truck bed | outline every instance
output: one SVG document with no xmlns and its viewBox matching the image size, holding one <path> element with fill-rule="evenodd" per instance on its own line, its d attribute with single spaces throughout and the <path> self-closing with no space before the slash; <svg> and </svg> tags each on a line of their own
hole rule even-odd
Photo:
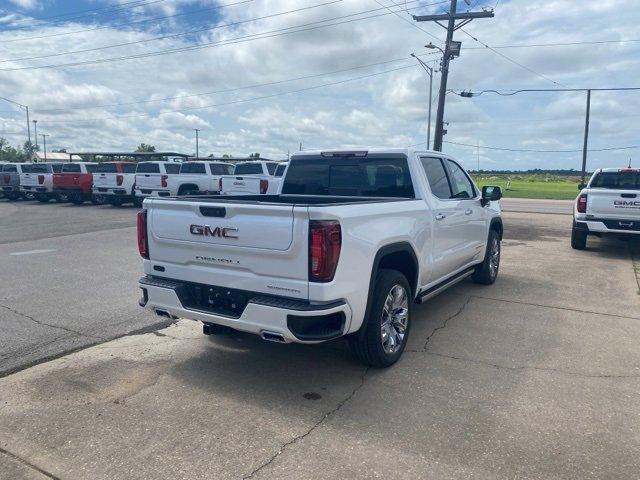
<svg viewBox="0 0 640 480">
<path fill-rule="evenodd" d="M 197 201 L 203 203 L 209 202 L 218 204 L 220 203 L 265 204 L 273 204 L 299 206 L 313 206 L 346 205 L 376 203 L 399 202 L 411 200 L 416 200 L 412 198 L 382 197 L 327 196 L 321 195 L 316 196 L 308 195 L 235 195 L 230 197 L 217 195 L 200 195 L 196 196 L 168 197 L 159 198 L 156 200 L 187 201 Z"/>
</svg>

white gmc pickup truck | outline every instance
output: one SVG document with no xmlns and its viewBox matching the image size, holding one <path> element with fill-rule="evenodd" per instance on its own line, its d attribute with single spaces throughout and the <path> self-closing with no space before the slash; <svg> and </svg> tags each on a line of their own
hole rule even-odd
<svg viewBox="0 0 640 480">
<path fill-rule="evenodd" d="M 587 235 L 604 236 L 614 236 L 624 238 L 640 238 L 640 169 L 624 168 L 626 169 L 606 168 L 597 170 L 592 176 L 588 184 L 579 186 L 580 191 L 574 207 L 574 216 L 571 240 L 571 246 L 575 249 L 586 249 Z"/>
<path fill-rule="evenodd" d="M 400 149 L 380 149 L 365 151 L 306 151 L 293 155 L 286 173 L 280 195 L 258 195 L 230 197 L 210 196 L 171 198 L 147 198 L 138 217 L 138 244 L 146 275 L 138 282 L 143 294 L 139 304 L 161 316 L 190 318 L 204 322 L 204 334 L 215 334 L 229 328 L 257 334 L 266 340 L 278 342 L 318 343 L 346 335 L 358 359 L 372 366 L 385 367 L 395 363 L 404 351 L 412 323 L 412 304 L 426 300 L 468 276 L 483 284 L 492 284 L 498 274 L 503 227 L 500 215 L 500 187 L 484 187 L 481 193 L 457 161 L 441 153 Z"/>
</svg>

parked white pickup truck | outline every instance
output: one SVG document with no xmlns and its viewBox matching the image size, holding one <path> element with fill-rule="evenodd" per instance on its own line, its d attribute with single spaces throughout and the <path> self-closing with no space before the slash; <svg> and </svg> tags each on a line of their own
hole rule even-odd
<svg viewBox="0 0 640 480">
<path fill-rule="evenodd" d="M 135 173 L 137 168 L 137 164 L 133 162 L 126 162 L 116 161 L 114 162 L 105 162 L 99 163 L 93 176 L 93 195 L 104 200 L 102 203 L 109 203 L 115 206 L 121 206 L 123 203 L 134 202 Z"/>
<path fill-rule="evenodd" d="M 625 168 L 627 169 L 606 168 L 597 170 L 592 176 L 588 184 L 579 186 L 580 191 L 574 207 L 574 216 L 571 240 L 571 246 L 575 249 L 585 249 L 588 235 L 603 236 L 613 236 L 631 238 L 640 238 L 640 169 Z"/>
<path fill-rule="evenodd" d="M 224 176 L 220 178 L 219 194 L 223 195 L 244 195 L 276 193 L 280 182 L 280 178 L 274 176 L 279 163 L 268 161 L 250 161 L 236 164 L 233 176 Z"/>
<path fill-rule="evenodd" d="M 406 346 L 412 323 L 412 303 L 426 300 L 470 275 L 479 284 L 493 284 L 498 274 L 502 233 L 499 187 L 486 187 L 480 192 L 458 162 L 442 153 L 401 149 L 302 152 L 292 156 L 280 195 L 260 195 L 232 197 L 207 196 L 199 198 L 148 198 L 138 216 L 138 245 L 146 275 L 139 282 L 143 294 L 139 304 L 161 316 L 190 318 L 204 322 L 204 332 L 209 335 L 230 328 L 261 335 L 263 339 L 278 342 L 318 343 L 346 335 L 356 355 L 369 366 L 386 367 L 397 361 Z"/>
<path fill-rule="evenodd" d="M 52 198 L 59 201 L 58 196 L 53 193 L 53 174 L 61 172 L 63 163 L 55 163 L 43 162 L 30 164 L 27 170 L 20 174 L 20 190 L 23 195 L 33 194 L 35 199 L 44 203 L 49 202 Z"/>
<path fill-rule="evenodd" d="M 134 200 L 134 204 L 140 208 L 144 199 L 150 196 L 170 196 L 168 181 L 171 175 L 178 175 L 180 170 L 180 163 L 176 162 L 158 161 L 149 161 L 147 162 L 139 162 L 137 166 L 135 179 Z"/>
<path fill-rule="evenodd" d="M 170 194 L 172 196 L 181 196 L 208 193 L 219 193 L 221 176 L 232 175 L 234 171 L 234 167 L 231 163 L 218 162 L 196 161 L 189 161 L 181 164 L 180 175 L 170 176 L 168 183 Z"/>
</svg>

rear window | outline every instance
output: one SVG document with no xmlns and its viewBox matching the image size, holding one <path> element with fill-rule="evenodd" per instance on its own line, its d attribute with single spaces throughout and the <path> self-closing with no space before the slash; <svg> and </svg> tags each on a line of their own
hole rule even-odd
<svg viewBox="0 0 640 480">
<path fill-rule="evenodd" d="M 262 174 L 263 172 L 262 168 L 262 164 L 258 163 L 241 163 L 236 165 L 234 175 L 243 175 Z"/>
<path fill-rule="evenodd" d="M 282 194 L 384 197 L 413 198 L 415 197 L 408 165 L 406 157 L 397 156 L 384 158 L 366 157 L 339 157 L 327 158 L 323 157 L 291 160 L 282 190 Z"/>
<path fill-rule="evenodd" d="M 63 164 L 53 164 L 52 167 L 53 172 L 56 173 L 61 173 Z"/>
<path fill-rule="evenodd" d="M 211 163 L 210 165 L 211 173 L 214 175 L 233 175 L 234 171 L 234 166 L 230 164 L 227 165 L 223 164 L 217 164 Z"/>
<path fill-rule="evenodd" d="M 9 173 L 13 173 L 17 172 L 17 167 L 14 165 L 5 165 L 2 167 L 2 171 L 5 172 Z"/>
<path fill-rule="evenodd" d="M 49 173 L 49 165 L 39 164 L 35 164 L 30 166 L 29 174 L 30 173 Z"/>
<path fill-rule="evenodd" d="M 195 174 L 206 174 L 205 164 L 197 162 L 185 162 L 187 163 L 182 163 L 180 169 L 180 173 Z"/>
<path fill-rule="evenodd" d="M 277 167 L 277 163 L 276 163 L 268 162 L 270 163 L 266 163 L 266 166 L 268 171 L 270 175 L 274 175 L 275 171 Z"/>
<path fill-rule="evenodd" d="M 137 165 L 134 163 L 125 163 L 123 164 L 122 165 L 122 172 L 125 173 L 135 173 Z"/>
<path fill-rule="evenodd" d="M 171 174 L 176 174 L 180 173 L 180 169 L 181 165 L 180 163 L 176 163 L 168 162 L 164 164 L 166 173 Z"/>
<path fill-rule="evenodd" d="M 281 164 L 279 165 L 278 165 L 275 172 L 275 176 L 278 177 L 282 177 L 286 169 L 287 165 L 285 164 Z"/>
<path fill-rule="evenodd" d="M 96 172 L 101 173 L 116 173 L 117 171 L 117 167 L 115 163 L 101 163 L 97 165 Z"/>
<path fill-rule="evenodd" d="M 76 173 L 81 172 L 81 168 L 79 164 L 71 163 L 67 163 L 69 164 L 64 164 L 61 171 L 64 173 L 68 172 L 71 173 Z"/>
<path fill-rule="evenodd" d="M 617 172 L 603 172 L 597 173 L 590 184 L 590 188 L 620 189 L 633 190 L 640 190 L 640 171 L 636 170 L 624 170 Z"/>
<path fill-rule="evenodd" d="M 87 164 L 86 167 L 86 171 L 90 173 L 92 173 L 96 172 L 98 165 L 94 164 Z"/>
<path fill-rule="evenodd" d="M 142 162 L 137 165 L 136 173 L 160 173 L 160 169 L 159 164 L 156 163 Z"/>
</svg>

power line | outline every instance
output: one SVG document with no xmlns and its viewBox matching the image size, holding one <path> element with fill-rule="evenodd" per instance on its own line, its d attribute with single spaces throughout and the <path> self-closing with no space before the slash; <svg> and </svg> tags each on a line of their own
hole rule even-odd
<svg viewBox="0 0 640 480">
<path fill-rule="evenodd" d="M 42 18 L 32 17 L 21 19 L 23 21 L 33 21 L 33 20 L 50 24 L 55 24 L 64 23 L 73 20 L 91 17 L 95 17 L 96 13 L 99 15 L 106 13 L 111 13 L 140 7 L 163 2 L 167 0 L 151 0 L 147 1 L 139 0 L 131 1 L 114 6 L 103 7 L 95 9 L 89 9 L 72 13 L 62 14 Z M 13 28 L 11 31 L 30 29 L 33 28 L 33 25 L 25 25 L 25 26 Z M 62 17 L 67 17 L 70 15 L 75 15 L 78 13 L 89 13 L 93 11 L 93 15 L 83 15 L 71 16 L 68 18 L 61 18 Z M 59 18 L 60 20 L 49 21 L 49 20 Z"/>
<path fill-rule="evenodd" d="M 412 21 L 400 15 L 397 11 L 393 11 L 387 6 L 378 0 L 374 0 L 374 1 L 388 10 L 399 18 L 407 23 L 413 27 L 430 36 L 440 42 L 441 42 L 440 38 L 428 31 L 424 29 Z M 407 3 L 405 0 L 404 8 L 403 10 L 408 13 Z M 450 0 L 443 0 L 445 1 L 438 2 L 438 4 L 446 3 Z M 393 6 L 397 7 L 399 6 L 392 0 Z"/>
<path fill-rule="evenodd" d="M 90 48 L 29 57 L 23 57 L 0 60 L 0 63 L 34 60 L 81 53 L 86 53 L 127 46 L 135 45 L 185 36 L 206 31 L 210 31 L 222 28 L 234 27 L 243 24 L 290 14 L 338 3 L 345 1 L 343 0 L 330 0 L 330 1 L 281 12 L 230 23 L 178 33 L 165 35 L 146 39 Z"/>
<path fill-rule="evenodd" d="M 509 90 L 502 91 L 491 89 L 484 90 L 476 92 L 470 91 L 463 91 L 459 92 L 452 90 L 448 90 L 447 93 L 451 93 L 463 97 L 474 97 L 483 95 L 485 93 L 493 93 L 502 96 L 513 96 L 521 93 L 542 92 L 585 92 L 589 90 L 594 91 L 635 91 L 640 90 L 640 87 L 603 87 L 599 88 L 567 88 L 545 89 L 533 88 L 529 89 Z"/>
<path fill-rule="evenodd" d="M 110 25 L 103 25 L 95 27 L 71 31 L 54 33 L 43 35 L 2 40 L 3 45 L 4 44 L 39 39 L 69 35 L 99 30 L 103 29 L 116 28 L 137 24 L 147 23 L 157 21 L 198 14 L 253 2 L 255 0 L 242 0 L 237 2 L 221 5 L 217 5 L 212 7 L 169 15 L 156 17 Z"/>
<path fill-rule="evenodd" d="M 297 25 L 258 33 L 245 35 L 225 40 L 209 42 L 177 48 L 117 57 L 111 57 L 103 59 L 80 61 L 58 64 L 6 68 L 0 69 L 0 71 L 9 71 L 32 70 L 50 68 L 70 67 L 106 63 L 129 60 L 190 51 L 229 45 L 293 34 L 306 32 L 323 28 L 342 25 L 358 21 L 370 19 L 390 15 L 390 13 L 379 13 L 357 18 L 352 18 L 348 20 L 338 21 L 334 21 L 352 17 L 356 17 L 363 14 L 383 10 L 383 8 L 375 9 Z"/>
<path fill-rule="evenodd" d="M 89 110 L 93 109 L 115 107 L 154 103 L 206 96 L 224 93 L 229 93 L 238 91 L 275 85 L 325 76 L 340 73 L 394 63 L 408 60 L 404 57 L 379 62 L 362 65 L 331 71 L 312 74 L 257 84 L 199 93 L 160 98 L 161 99 L 150 99 L 108 104 L 74 107 L 70 107 L 55 109 L 34 109 L 40 113 L 51 113 L 66 112 L 70 110 Z M 419 56 L 433 55 L 433 52 L 417 54 Z"/>
<path fill-rule="evenodd" d="M 478 145 L 452 141 L 445 141 L 445 143 L 461 146 L 491 150 L 512 152 L 531 153 L 576 153 L 583 152 L 583 149 L 552 149 L 548 150 L 544 149 L 522 149 L 507 147 L 502 147 L 483 145 L 478 146 Z M 600 148 L 596 148 L 588 149 L 589 152 L 600 152 L 621 150 L 640 149 L 640 145 L 631 145 L 627 146 L 610 147 Z"/>
<path fill-rule="evenodd" d="M 640 39 L 613 39 L 609 40 L 582 41 L 566 42 L 555 42 L 549 43 L 527 44 L 502 45 L 490 47 L 493 49 L 505 49 L 528 48 L 554 47 L 563 46 L 597 45 L 604 44 L 634 43 L 640 42 Z M 470 50 L 484 50 L 487 48 L 483 46 L 481 47 L 465 47 L 465 51 Z"/>
<path fill-rule="evenodd" d="M 88 121 L 147 117 L 164 115 L 172 113 L 179 113 L 220 107 L 279 97 L 280 96 L 295 94 L 326 87 L 338 85 L 363 79 L 370 78 L 394 72 L 416 67 L 419 65 L 412 64 L 369 74 L 302 88 L 288 91 L 236 100 L 214 104 L 204 106 L 192 107 L 174 110 L 165 110 L 160 112 L 144 114 L 120 115 L 115 115 L 89 118 L 85 118 L 65 120 L 53 120 L 45 119 L 47 124 L 56 123 L 79 123 Z"/>
</svg>

